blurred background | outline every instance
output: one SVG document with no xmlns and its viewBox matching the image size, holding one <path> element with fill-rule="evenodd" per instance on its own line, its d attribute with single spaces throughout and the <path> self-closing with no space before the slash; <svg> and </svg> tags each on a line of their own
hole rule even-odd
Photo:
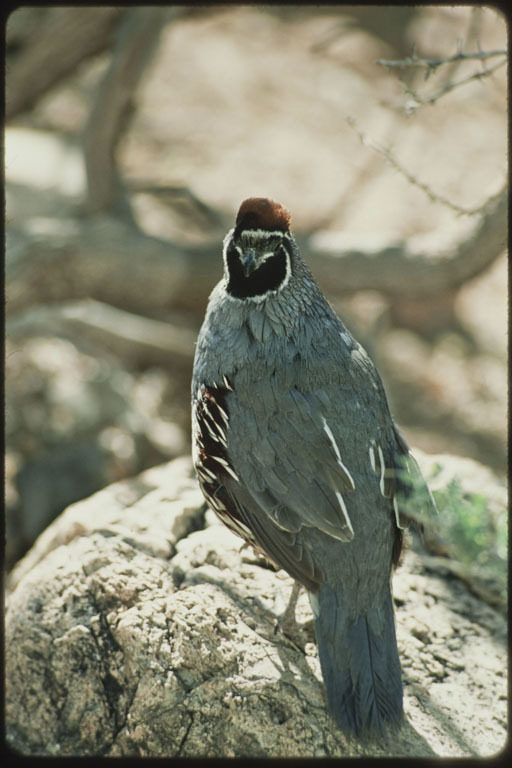
<svg viewBox="0 0 512 768">
<path fill-rule="evenodd" d="M 195 340 L 211 289 L 221 276 L 221 242 L 245 196 L 269 196 L 292 211 L 292 227 L 304 255 L 328 297 L 377 364 L 388 391 L 393 412 L 413 448 L 474 458 L 504 479 L 506 470 L 507 150 L 507 36 L 505 20 L 495 9 L 475 6 L 214 6 L 21 8 L 10 15 L 6 35 L 6 486 L 7 566 L 13 565 L 54 517 L 68 505 L 110 483 L 190 451 L 189 386 Z"/>
</svg>

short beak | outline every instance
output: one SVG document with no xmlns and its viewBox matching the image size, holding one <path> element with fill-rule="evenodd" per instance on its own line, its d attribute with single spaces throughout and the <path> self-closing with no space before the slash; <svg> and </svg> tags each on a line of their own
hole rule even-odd
<svg viewBox="0 0 512 768">
<path fill-rule="evenodd" d="M 256 256 L 254 249 L 250 248 L 245 251 L 245 252 L 241 259 L 242 267 L 244 275 L 247 279 L 250 275 L 257 267 Z"/>
</svg>

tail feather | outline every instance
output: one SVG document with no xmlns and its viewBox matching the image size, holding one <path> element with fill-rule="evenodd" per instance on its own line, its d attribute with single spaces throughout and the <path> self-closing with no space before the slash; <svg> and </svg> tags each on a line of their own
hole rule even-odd
<svg viewBox="0 0 512 768">
<path fill-rule="evenodd" d="M 389 589 L 366 614 L 351 618 L 346 606 L 341 605 L 337 593 L 328 584 L 324 584 L 316 595 L 311 595 L 320 663 L 331 714 L 343 731 L 360 736 L 369 735 L 378 736 L 384 734 L 387 726 L 399 724 L 403 716 L 403 696 L 400 665 L 396 641 L 392 598 Z"/>
</svg>

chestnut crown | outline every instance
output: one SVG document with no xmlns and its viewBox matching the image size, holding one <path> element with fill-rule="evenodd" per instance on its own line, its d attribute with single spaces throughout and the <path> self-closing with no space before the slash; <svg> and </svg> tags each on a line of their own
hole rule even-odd
<svg viewBox="0 0 512 768">
<path fill-rule="evenodd" d="M 270 199 L 261 197 L 252 197 L 243 201 L 238 212 L 234 229 L 229 232 L 224 241 L 224 253 L 225 273 L 227 278 L 226 291 L 233 299 L 259 301 L 284 287 L 290 278 L 292 259 L 292 236 L 289 230 L 290 214 L 282 205 Z"/>
<path fill-rule="evenodd" d="M 289 231 L 290 221 L 290 214 L 287 209 L 279 203 L 267 198 L 259 197 L 252 197 L 243 201 L 240 207 L 237 215 L 235 228 L 237 232 L 248 230 L 265 230 L 270 232 L 281 231 L 282 233 Z"/>
</svg>

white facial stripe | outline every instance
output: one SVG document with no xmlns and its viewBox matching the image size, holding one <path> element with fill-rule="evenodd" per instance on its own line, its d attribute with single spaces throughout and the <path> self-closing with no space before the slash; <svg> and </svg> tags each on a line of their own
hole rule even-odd
<svg viewBox="0 0 512 768">
<path fill-rule="evenodd" d="M 278 230 L 249 229 L 251 230 L 242 230 L 240 234 L 243 239 L 265 239 L 271 237 L 284 237 L 290 240 L 290 233 Z"/>
<path fill-rule="evenodd" d="M 257 257 L 257 260 L 262 263 L 268 258 L 269 258 L 275 255 L 275 251 L 268 251 L 264 253 Z M 244 256 L 244 252 L 243 248 L 235 244 L 233 244 L 233 246 L 240 256 L 242 257 Z"/>
</svg>

